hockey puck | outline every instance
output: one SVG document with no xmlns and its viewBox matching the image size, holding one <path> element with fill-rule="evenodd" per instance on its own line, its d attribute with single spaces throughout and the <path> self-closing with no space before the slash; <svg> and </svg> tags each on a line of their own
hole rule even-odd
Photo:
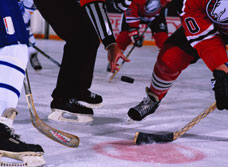
<svg viewBox="0 0 228 167">
<path fill-rule="evenodd" d="M 121 76 L 121 81 L 123 81 L 129 83 L 134 83 L 134 79 L 130 77 L 126 76 Z"/>
</svg>

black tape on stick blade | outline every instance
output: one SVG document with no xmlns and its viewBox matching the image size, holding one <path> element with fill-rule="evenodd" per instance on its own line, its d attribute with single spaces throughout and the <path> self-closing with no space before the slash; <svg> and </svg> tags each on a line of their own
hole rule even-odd
<svg viewBox="0 0 228 167">
<path fill-rule="evenodd" d="M 121 81 L 122 81 L 130 83 L 134 83 L 134 79 L 130 77 L 126 76 L 121 76 Z"/>
</svg>

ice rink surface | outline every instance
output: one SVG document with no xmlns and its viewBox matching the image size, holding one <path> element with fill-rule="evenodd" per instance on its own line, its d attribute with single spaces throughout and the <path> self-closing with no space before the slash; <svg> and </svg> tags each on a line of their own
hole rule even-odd
<svg viewBox="0 0 228 167">
<path fill-rule="evenodd" d="M 153 68 L 158 53 L 158 49 L 154 46 L 145 46 L 141 48 L 136 48 L 130 56 L 131 62 L 125 63 L 123 67 L 113 80 L 112 83 L 108 83 L 106 70 L 107 62 L 107 54 L 102 45 L 100 45 L 97 56 L 94 74 L 94 78 L 91 90 L 103 96 L 103 107 L 94 110 L 94 119 L 93 123 L 89 125 L 81 124 L 61 124 L 53 122 L 49 122 L 47 118 L 51 111 L 49 106 L 52 99 L 51 94 L 55 86 L 59 69 L 59 67 L 39 53 L 39 58 L 44 69 L 36 73 L 28 62 L 28 71 L 36 110 L 43 121 L 54 127 L 74 134 L 80 137 L 81 142 L 78 148 L 69 148 L 61 145 L 51 140 L 36 130 L 31 123 L 25 96 L 23 89 L 18 106 L 19 113 L 15 121 L 15 125 L 16 133 L 20 134 L 22 139 L 28 142 L 41 144 L 45 152 L 46 167 L 228 167 L 228 111 L 222 111 L 216 110 L 203 119 L 185 134 L 173 142 L 166 144 L 154 144 L 138 146 L 133 144 L 133 139 L 136 131 L 148 132 L 157 134 L 173 132 L 179 130 L 208 107 L 214 102 L 214 95 L 211 89 L 210 81 L 212 74 L 201 60 L 190 66 L 182 73 L 161 103 L 160 106 L 154 114 L 149 116 L 143 121 L 130 124 L 126 124 L 128 109 L 138 104 L 145 96 L 145 87 L 150 85 L 150 81 Z M 62 57 L 64 42 L 51 40 L 37 40 L 37 46 L 50 56 L 60 62 Z M 121 75 L 126 75 L 134 78 L 135 82 L 131 84 L 120 81 Z M 75 78 L 73 70 L 71 76 Z M 77 50 L 75 50 L 75 56 L 77 56 Z"/>
</svg>

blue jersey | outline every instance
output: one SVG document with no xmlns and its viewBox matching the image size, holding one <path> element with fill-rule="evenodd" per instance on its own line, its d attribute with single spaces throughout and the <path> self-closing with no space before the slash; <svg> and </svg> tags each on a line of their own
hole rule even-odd
<svg viewBox="0 0 228 167">
<path fill-rule="evenodd" d="M 19 8 L 17 0 L 0 0 L 0 48 L 3 47 L 15 44 L 27 44 L 28 46 L 28 38 L 29 36 L 28 31 L 26 31 L 24 20 L 23 20 L 21 12 Z"/>
</svg>

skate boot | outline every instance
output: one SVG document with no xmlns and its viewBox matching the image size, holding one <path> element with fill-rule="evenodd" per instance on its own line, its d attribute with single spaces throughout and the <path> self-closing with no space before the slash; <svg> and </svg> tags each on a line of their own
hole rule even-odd
<svg viewBox="0 0 228 167">
<path fill-rule="evenodd" d="M 42 68 L 41 64 L 38 59 L 37 54 L 38 54 L 36 51 L 35 53 L 31 53 L 30 56 L 30 61 L 31 65 L 35 71 L 39 71 L 43 69 Z"/>
<path fill-rule="evenodd" d="M 28 144 L 24 142 L 23 142 L 19 139 L 19 135 L 14 134 L 13 130 L 3 123 L 0 123 L 0 158 L 2 157 L 6 157 L 22 161 L 24 162 L 1 162 L 0 160 L 0 166 L 23 166 L 36 167 L 41 166 L 45 164 L 43 157 L 44 152 L 41 146 L 40 145 Z"/>
<path fill-rule="evenodd" d="M 73 123 L 80 122 L 86 123 L 94 121 L 93 120 L 93 114 L 94 114 L 92 109 L 86 107 L 80 103 L 74 98 L 68 99 L 55 98 L 51 103 L 51 105 L 52 113 L 47 117 L 51 120 L 57 121 L 60 122 L 69 122 Z M 73 119 L 64 117 L 64 114 L 69 114 L 77 117 L 77 119 Z"/>
<path fill-rule="evenodd" d="M 83 92 L 81 92 L 79 96 L 75 98 L 79 103 L 89 108 L 93 109 L 101 107 L 102 105 L 103 100 L 101 96 L 97 94 L 90 92 L 92 91 L 87 90 Z"/>
<path fill-rule="evenodd" d="M 131 119 L 136 121 L 140 121 L 146 117 L 147 116 L 155 112 L 160 103 L 157 96 L 151 92 L 149 92 L 149 88 L 146 88 L 147 97 L 142 100 L 139 104 L 134 107 L 129 109 L 128 114 L 128 115 Z"/>
</svg>

